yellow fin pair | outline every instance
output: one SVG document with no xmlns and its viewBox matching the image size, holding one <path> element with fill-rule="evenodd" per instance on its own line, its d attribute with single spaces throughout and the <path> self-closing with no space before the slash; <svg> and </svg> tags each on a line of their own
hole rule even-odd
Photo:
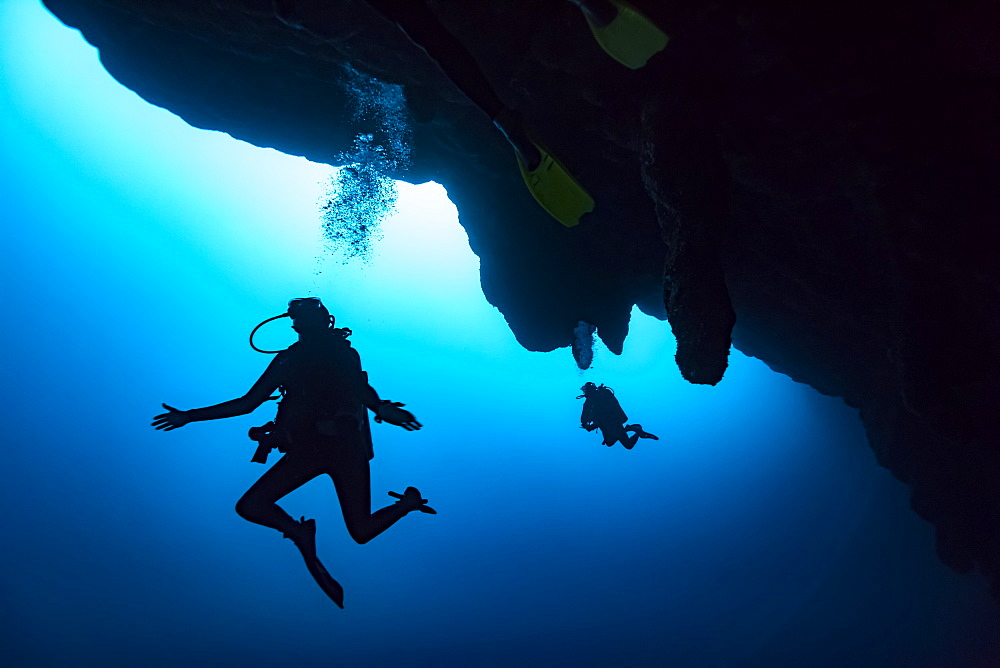
<svg viewBox="0 0 1000 668">
<path fill-rule="evenodd" d="M 651 57 L 666 47 L 668 36 L 636 9 L 623 0 L 610 0 L 617 10 L 615 19 L 603 27 L 596 24 L 588 13 L 584 15 L 597 42 L 610 56 L 631 69 L 638 69 L 644 66 Z M 522 176 L 529 190 L 540 205 L 563 225 L 567 227 L 575 227 L 583 215 L 593 211 L 595 204 L 593 199 L 562 164 L 544 148 L 533 142 L 541 155 L 540 164 L 533 170 L 529 171 L 519 156 L 518 163 Z"/>
</svg>

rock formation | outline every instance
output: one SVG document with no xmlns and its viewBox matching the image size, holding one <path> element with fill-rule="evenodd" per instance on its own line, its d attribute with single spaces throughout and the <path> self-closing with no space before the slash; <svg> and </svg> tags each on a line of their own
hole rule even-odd
<svg viewBox="0 0 1000 668">
<path fill-rule="evenodd" d="M 108 72 L 151 103 L 168 108 L 194 126 L 225 131 L 234 137 L 320 162 L 342 164 L 358 157 L 358 141 L 381 157 L 383 173 L 412 182 L 437 181 L 447 188 L 482 266 L 482 288 L 526 349 L 545 351 L 573 344 L 579 323 L 590 324 L 611 351 L 622 352 L 632 306 L 669 321 L 676 336 L 679 371 L 691 382 L 716 384 L 724 373 L 730 342 L 774 369 L 858 408 L 879 461 L 913 489 L 913 509 L 936 526 L 939 556 L 957 571 L 980 570 L 1000 593 L 1000 453 L 996 441 L 1000 411 L 998 263 L 993 229 L 1000 213 L 1000 49 L 1000 4 L 983 2 L 756 3 L 737 0 L 684 3 L 633 0 L 670 35 L 670 45 L 641 70 L 627 71 L 597 47 L 576 7 L 559 0 L 429 0 L 433 12 L 470 51 L 500 95 L 591 191 L 599 206 L 577 228 L 562 228 L 534 203 L 521 182 L 510 149 L 489 121 L 406 36 L 359 0 L 283 2 L 295 20 L 282 22 L 270 0 L 144 2 L 140 0 L 44 0 L 51 11 L 97 46 Z M 405 129 L 374 107 L 396 98 Z"/>
</svg>

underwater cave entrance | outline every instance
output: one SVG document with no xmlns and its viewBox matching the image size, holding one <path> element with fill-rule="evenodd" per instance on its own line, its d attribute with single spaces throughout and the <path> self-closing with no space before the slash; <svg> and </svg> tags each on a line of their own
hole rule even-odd
<svg viewBox="0 0 1000 668">
<path fill-rule="evenodd" d="M 501 646 L 521 656 L 551 653 L 553 644 L 580 652 L 579 658 L 701 657 L 728 665 L 761 661 L 800 665 L 821 654 L 840 666 L 898 657 L 949 657 L 954 648 L 983 646 L 986 594 L 979 582 L 957 577 L 935 561 L 930 528 L 909 512 L 905 488 L 876 466 L 853 411 L 736 353 L 728 377 L 716 387 L 692 387 L 675 372 L 669 329 L 636 312 L 623 356 L 599 353 L 591 371 L 579 372 L 567 352 L 530 353 L 518 345 L 502 317 L 481 295 L 477 261 L 441 187 L 398 185 L 399 199 L 369 266 L 324 256 L 316 206 L 328 169 L 190 127 L 111 82 L 81 38 L 28 4 L 5 3 L 4 58 L 12 63 L 4 92 L 4 200 L 12 225 L 5 299 L 31 327 L 5 329 L 9 373 L 20 381 L 8 398 L 10 440 L 32 445 L 12 452 L 5 469 L 6 507 L 32 509 L 30 519 L 11 517 L 14 548 L 1 555 L 18 619 L 8 619 L 11 655 L 58 663 L 155 654 L 190 662 L 211 641 L 220 654 L 278 663 L 292 656 L 397 662 L 415 647 L 453 648 L 457 634 L 481 657 Z M 330 642 L 328 601 L 317 598 L 290 555 L 233 515 L 232 504 L 258 473 L 243 432 L 264 414 L 183 433 L 166 446 L 145 417 L 170 396 L 201 404 L 241 394 L 267 361 L 245 345 L 250 327 L 304 293 L 321 295 L 354 337 L 373 382 L 386 397 L 406 402 L 426 426 L 417 434 L 377 431 L 376 491 L 418 480 L 440 511 L 439 524 L 413 524 L 363 550 L 349 550 L 345 536 L 324 533 L 340 576 L 368 600 L 344 619 L 352 640 Z M 579 385 L 591 379 L 614 387 L 629 414 L 662 438 L 629 451 L 605 448 L 579 428 Z M 324 528 L 339 522 L 329 489 L 312 485 L 290 500 L 290 509 L 316 511 Z M 425 615 L 384 641 L 382 613 L 418 599 Z M 60 337 L 70 321 L 73 347 Z M 54 630 L 41 645 L 37 629 Z M 94 616 L 93 600 L 109 602 Z M 262 645 L 258 629 L 274 631 Z"/>
</svg>

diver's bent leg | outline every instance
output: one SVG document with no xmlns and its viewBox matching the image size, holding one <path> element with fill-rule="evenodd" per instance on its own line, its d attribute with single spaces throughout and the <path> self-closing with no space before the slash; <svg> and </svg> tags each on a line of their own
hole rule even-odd
<svg viewBox="0 0 1000 668">
<path fill-rule="evenodd" d="M 613 446 L 616 442 L 621 442 L 626 448 L 631 449 L 634 445 L 634 441 L 629 445 L 629 437 L 625 429 L 619 425 L 615 425 L 607 428 L 603 427 L 601 429 L 604 439 L 604 443 L 609 447 Z"/>
<path fill-rule="evenodd" d="M 243 518 L 251 522 L 272 528 L 287 534 L 295 532 L 300 525 L 274 502 L 318 476 L 322 471 L 310 461 L 285 455 L 255 482 L 236 504 L 236 512 Z"/>
<path fill-rule="evenodd" d="M 526 133 L 520 115 L 505 107 L 475 59 L 463 44 L 449 32 L 425 2 L 418 0 L 365 0 L 367 4 L 399 27 L 415 45 L 423 50 L 438 66 L 448 79 L 491 119 L 519 155 L 529 171 L 536 169 L 541 160 L 541 155 Z"/>
<path fill-rule="evenodd" d="M 336 469 L 329 472 L 336 488 L 346 526 L 351 537 L 360 544 L 366 543 L 390 527 L 410 511 L 401 504 L 393 504 L 371 513 L 370 469 L 368 461 L 361 456 L 355 456 L 339 463 Z"/>
<path fill-rule="evenodd" d="M 303 518 L 301 522 L 295 520 L 286 513 L 275 502 L 323 472 L 323 466 L 307 458 L 285 455 L 250 488 L 237 503 L 236 510 L 241 517 L 255 523 L 270 527 L 282 532 L 286 538 L 290 538 L 300 552 L 310 573 L 321 588 L 339 607 L 343 608 L 344 594 L 342 586 L 329 574 L 316 555 L 315 542 L 315 521 Z"/>
<path fill-rule="evenodd" d="M 635 432 L 636 437 L 646 439 L 659 440 L 659 437 L 651 433 L 645 431 L 639 423 L 625 426 L 625 430 Z"/>
<path fill-rule="evenodd" d="M 504 106 L 475 59 L 464 45 L 452 35 L 423 0 L 364 0 L 369 6 L 393 23 L 418 47 L 425 51 L 444 73 L 470 100 L 493 120 L 500 112 Z"/>
</svg>

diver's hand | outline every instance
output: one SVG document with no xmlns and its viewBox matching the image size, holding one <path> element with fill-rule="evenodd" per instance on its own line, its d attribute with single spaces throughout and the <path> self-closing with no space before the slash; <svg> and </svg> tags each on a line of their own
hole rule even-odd
<svg viewBox="0 0 1000 668">
<path fill-rule="evenodd" d="M 412 413 L 402 408 L 405 404 L 397 402 L 387 402 L 379 404 L 375 410 L 375 420 L 380 423 L 384 421 L 397 426 L 401 426 L 408 431 L 413 431 L 418 430 L 423 426 L 416 419 Z"/>
<path fill-rule="evenodd" d="M 161 405 L 170 412 L 155 415 L 151 424 L 158 430 L 170 431 L 188 424 L 190 420 L 187 416 L 187 412 L 179 410 L 164 403 Z"/>
</svg>

